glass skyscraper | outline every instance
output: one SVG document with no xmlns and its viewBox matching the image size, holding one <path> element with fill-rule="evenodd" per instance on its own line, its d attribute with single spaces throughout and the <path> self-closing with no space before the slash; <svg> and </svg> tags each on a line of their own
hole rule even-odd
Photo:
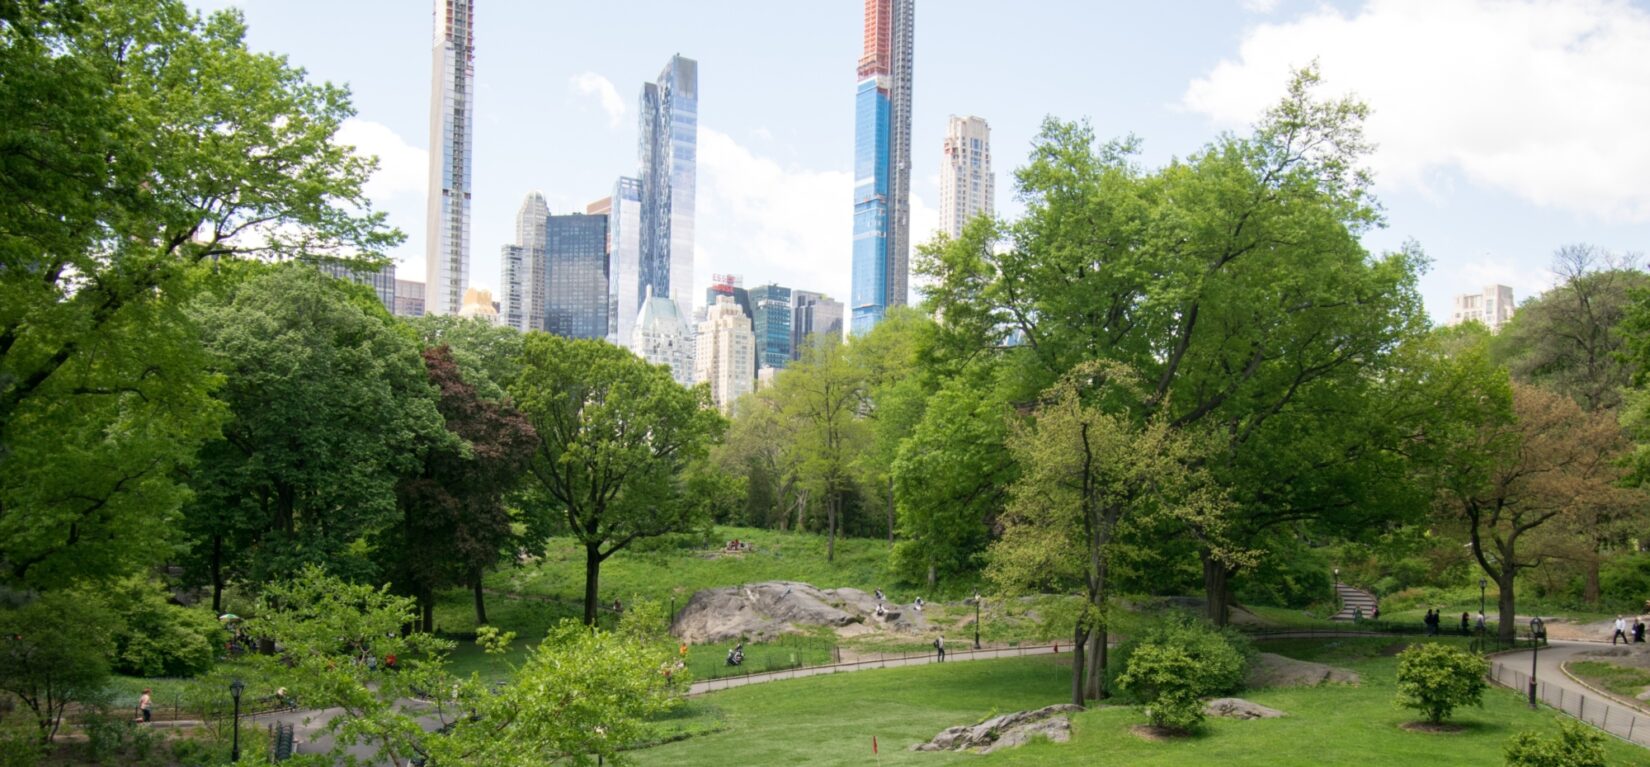
<svg viewBox="0 0 1650 767">
<path fill-rule="evenodd" d="M 833 339 L 842 340 L 844 307 L 841 302 L 832 299 L 821 293 L 796 289 L 792 294 L 793 313 L 792 328 L 792 360 L 801 359 L 802 351 L 811 337 L 816 341 Z"/>
<path fill-rule="evenodd" d="M 609 228 L 609 322 L 608 341 L 628 348 L 633 345 L 633 330 L 645 296 L 645 290 L 640 280 L 641 180 L 622 176 L 616 182 L 611 196 L 607 201 Z"/>
<path fill-rule="evenodd" d="M 672 299 L 683 313 L 691 313 L 697 141 L 697 62 L 677 55 L 664 67 L 656 83 L 644 83 L 640 99 L 640 228 L 638 277 L 643 296 L 649 286 L 655 295 Z"/>
<path fill-rule="evenodd" d="M 856 92 L 854 218 L 851 300 L 853 333 L 866 333 L 882 318 L 888 307 L 907 304 L 908 286 L 910 141 L 914 0 L 865 0 L 864 51 L 858 65 L 858 86 Z"/>
<path fill-rule="evenodd" d="M 527 195 L 517 213 L 515 243 L 501 247 L 502 273 L 500 322 L 523 332 L 531 330 L 545 330 L 547 280 L 546 275 L 546 227 L 550 212 L 542 194 L 536 191 Z"/>
<path fill-rule="evenodd" d="M 792 359 L 792 289 L 775 284 L 768 284 L 750 288 L 748 292 L 751 305 L 756 347 L 756 367 L 782 368 Z"/>
<path fill-rule="evenodd" d="M 430 127 L 429 177 L 426 231 L 426 284 L 425 311 L 430 314 L 458 314 L 468 282 L 473 118 L 473 20 L 474 0 L 436 0 L 434 8 L 434 37 Z"/>
<path fill-rule="evenodd" d="M 548 216 L 545 249 L 548 280 L 546 294 L 545 331 L 568 338 L 605 339 L 607 335 L 609 276 L 607 251 L 608 217 L 604 215 L 571 214 Z"/>
</svg>

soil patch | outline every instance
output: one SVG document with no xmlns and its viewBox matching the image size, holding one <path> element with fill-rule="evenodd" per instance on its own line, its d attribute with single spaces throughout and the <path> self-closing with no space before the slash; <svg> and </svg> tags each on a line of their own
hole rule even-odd
<svg viewBox="0 0 1650 767">
<path fill-rule="evenodd" d="M 1400 728 L 1407 731 L 1434 734 L 1455 734 L 1465 731 L 1466 727 L 1462 725 L 1447 722 L 1441 723 L 1435 723 L 1423 721 L 1413 721 L 1400 724 Z"/>
<path fill-rule="evenodd" d="M 1411 643 L 1405 642 L 1395 642 L 1382 647 L 1379 651 L 1379 655 L 1383 657 L 1395 657 L 1409 647 Z"/>
<path fill-rule="evenodd" d="M 1152 742 L 1163 742 L 1186 738 L 1189 734 L 1178 730 L 1149 725 L 1134 725 L 1129 728 L 1131 733 L 1140 738 Z"/>
<path fill-rule="evenodd" d="M 1357 672 L 1323 664 L 1298 660 L 1279 655 L 1263 652 L 1256 655 L 1247 678 L 1247 686 L 1251 688 L 1313 686 L 1327 683 L 1346 684 L 1357 684 L 1361 680 Z"/>
</svg>

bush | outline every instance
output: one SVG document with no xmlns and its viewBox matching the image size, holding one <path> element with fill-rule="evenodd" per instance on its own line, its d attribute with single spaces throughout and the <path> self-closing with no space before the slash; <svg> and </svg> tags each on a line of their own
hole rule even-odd
<svg viewBox="0 0 1650 767">
<path fill-rule="evenodd" d="M 1147 717 L 1154 726 L 1183 731 L 1195 729 L 1204 719 L 1201 699 L 1206 696 L 1234 692 L 1240 689 L 1248 666 L 1248 646 L 1245 640 L 1188 617 L 1179 617 L 1149 629 L 1120 649 L 1123 672 L 1116 680 L 1121 687 L 1146 706 Z"/>
<path fill-rule="evenodd" d="M 1600 566 L 1600 577 L 1601 605 L 1608 609 L 1638 612 L 1642 606 L 1643 595 L 1650 594 L 1650 553 L 1635 553 L 1611 558 Z"/>
<path fill-rule="evenodd" d="M 216 618 L 205 609 L 180 607 L 169 603 L 163 587 L 143 577 L 134 577 L 118 583 L 109 595 L 111 606 L 124 624 L 115 634 L 116 650 L 114 664 L 117 671 L 140 676 L 194 676 L 211 668 L 218 647 L 227 637 Z"/>
<path fill-rule="evenodd" d="M 112 633 L 118 620 L 92 595 L 50 591 L 20 608 L 0 612 L 0 691 L 11 693 L 28 708 L 37 726 L 40 742 L 48 742 L 54 737 L 67 706 L 92 698 L 101 692 L 108 678 Z"/>
<path fill-rule="evenodd" d="M 1488 668 L 1484 658 L 1440 643 L 1414 644 L 1399 654 L 1397 672 L 1398 704 L 1421 712 L 1432 723 L 1442 722 L 1457 708 L 1468 705 L 1480 705 L 1487 683 L 1485 678 Z"/>
<path fill-rule="evenodd" d="M 1554 737 L 1544 737 L 1534 732 L 1523 732 L 1515 735 L 1507 747 L 1505 764 L 1509 767 L 1605 767 L 1606 759 L 1602 736 L 1584 725 L 1561 721 L 1559 732 Z"/>
</svg>

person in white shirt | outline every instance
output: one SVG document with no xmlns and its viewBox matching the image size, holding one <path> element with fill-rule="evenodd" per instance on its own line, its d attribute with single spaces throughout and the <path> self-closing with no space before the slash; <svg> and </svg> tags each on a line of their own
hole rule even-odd
<svg viewBox="0 0 1650 767">
<path fill-rule="evenodd" d="M 1624 643 L 1630 643 L 1631 640 L 1627 637 L 1626 632 L 1627 625 L 1625 619 L 1619 614 L 1614 623 L 1614 633 L 1612 637 L 1612 645 L 1615 645 L 1618 638 Z"/>
</svg>

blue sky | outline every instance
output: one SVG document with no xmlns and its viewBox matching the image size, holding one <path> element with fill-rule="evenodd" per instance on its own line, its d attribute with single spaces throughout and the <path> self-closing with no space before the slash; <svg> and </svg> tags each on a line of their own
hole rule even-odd
<svg viewBox="0 0 1650 767">
<path fill-rule="evenodd" d="M 1443 318 L 1453 295 L 1494 281 L 1513 285 L 1521 301 L 1550 283 L 1550 254 L 1561 245 L 1583 241 L 1626 253 L 1650 246 L 1650 0 L 1375 0 L 1329 3 L 1280 0 L 1157 3 L 1032 0 L 917 0 L 914 79 L 913 236 L 920 241 L 935 227 L 941 143 L 948 114 L 977 114 L 990 121 L 1000 214 L 1018 214 L 1011 177 L 1044 115 L 1091 120 L 1100 136 L 1139 135 L 1150 165 L 1194 151 L 1222 130 L 1242 130 L 1281 93 L 1289 67 L 1319 59 L 1329 92 L 1352 91 L 1370 103 L 1376 189 L 1389 224 L 1364 239 L 1374 252 L 1415 240 L 1434 261 L 1421 286 L 1432 316 Z M 850 260 L 854 69 L 861 48 L 862 1 L 699 0 L 595 2 L 476 0 L 477 86 L 471 285 L 497 288 L 500 246 L 513 238 L 515 209 L 528 191 L 542 190 L 554 212 L 571 212 L 608 193 L 616 176 L 636 174 L 636 95 L 675 52 L 699 60 L 701 132 L 695 276 L 702 287 L 713 273 L 739 273 L 748 285 L 772 281 L 847 298 Z M 409 239 L 396 253 L 403 276 L 421 280 L 433 5 L 420 0 L 191 0 L 203 9 L 237 6 L 247 15 L 252 48 L 283 53 L 314 77 L 350 85 L 358 112 L 343 137 L 384 164 L 368 191 Z"/>
</svg>

